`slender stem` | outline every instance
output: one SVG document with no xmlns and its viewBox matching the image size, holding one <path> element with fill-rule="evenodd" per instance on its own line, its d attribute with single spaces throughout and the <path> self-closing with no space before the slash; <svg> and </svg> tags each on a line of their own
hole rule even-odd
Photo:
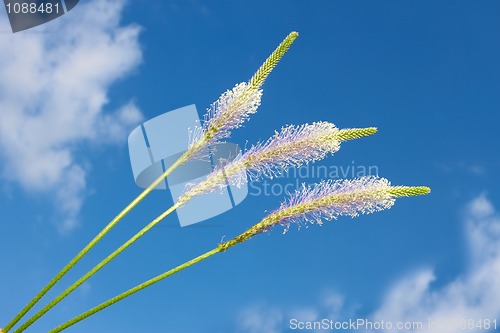
<svg viewBox="0 0 500 333">
<path fill-rule="evenodd" d="M 96 236 L 46 285 L 5 327 L 3 331 L 5 333 L 9 332 L 30 309 L 67 273 L 80 261 L 82 257 L 86 255 L 102 238 L 136 206 L 145 198 L 163 181 L 179 166 L 186 162 L 189 158 L 192 152 L 187 151 L 161 175 L 131 202 Z"/>
<path fill-rule="evenodd" d="M 253 236 L 247 236 L 248 232 L 252 229 L 248 229 L 247 231 L 232 239 L 220 244 L 215 248 L 201 255 L 178 266 L 153 278 L 126 291 L 77 316 L 48 332 L 49 333 L 58 333 L 89 317 L 126 298 L 173 275 L 218 253 L 227 251 L 230 248 L 249 239 Z"/>
<path fill-rule="evenodd" d="M 189 267 L 210 257 L 224 250 L 220 246 L 204 254 L 184 263 L 135 287 L 130 289 L 107 301 L 77 316 L 52 330 L 48 333 L 55 333 L 60 332 L 83 320 L 104 309 L 158 282 Z"/>
<path fill-rule="evenodd" d="M 168 271 L 157 276 L 122 293 L 79 315 L 48 332 L 49 333 L 58 333 L 89 317 L 126 298 L 173 275 L 218 253 L 227 251 L 230 248 L 251 238 L 246 236 L 250 229 L 234 238 L 218 245 L 217 247 Z"/>
<path fill-rule="evenodd" d="M 112 253 L 70 286 L 57 297 L 54 299 L 42 309 L 34 315 L 22 325 L 13 332 L 15 333 L 20 333 L 24 331 L 42 316 L 65 298 L 72 292 L 111 261 L 117 256 L 131 245 L 166 217 L 177 209 L 181 204 L 175 204 L 156 218 L 150 223 Z"/>
</svg>

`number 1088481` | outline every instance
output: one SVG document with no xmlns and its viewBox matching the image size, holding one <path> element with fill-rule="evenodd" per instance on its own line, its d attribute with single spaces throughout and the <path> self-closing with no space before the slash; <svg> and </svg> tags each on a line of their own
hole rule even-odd
<svg viewBox="0 0 500 333">
<path fill-rule="evenodd" d="M 6 5 L 7 13 L 10 14 L 54 14 L 52 13 L 58 14 L 61 9 L 58 3 L 53 4 L 50 2 L 46 2 L 48 3 L 43 2 L 39 4 L 35 2 L 24 2 L 20 3 L 16 2 L 14 3 L 7 3 Z"/>
</svg>

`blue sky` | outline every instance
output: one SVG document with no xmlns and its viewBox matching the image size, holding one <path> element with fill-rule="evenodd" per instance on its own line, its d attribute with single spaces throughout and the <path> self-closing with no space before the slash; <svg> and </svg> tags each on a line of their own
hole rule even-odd
<svg viewBox="0 0 500 333">
<path fill-rule="evenodd" d="M 378 126 L 379 132 L 370 138 L 344 143 L 339 153 L 318 163 L 327 166 L 376 166 L 379 174 L 397 184 L 431 186 L 431 196 L 398 200 L 393 209 L 354 220 L 347 218 L 283 235 L 278 229 L 208 260 L 134 296 L 73 327 L 67 332 L 210 332 L 273 333 L 290 332 L 289 320 L 369 318 L 376 320 L 411 320 L 432 318 L 500 318 L 500 251 L 500 183 L 497 133 L 500 79 L 500 4 L 495 1 L 227 1 L 93 0 L 80 4 L 68 14 L 41 27 L 17 34 L 10 33 L 3 8 L 0 15 L 0 260 L 0 323 L 1 327 L 122 208 L 139 193 L 132 176 L 126 142 L 129 132 L 140 122 L 185 105 L 197 104 L 199 114 L 225 90 L 248 79 L 288 32 L 298 30 L 300 37 L 266 82 L 260 111 L 229 139 L 243 146 L 268 137 L 283 125 L 330 121 L 341 127 Z M 31 332 L 44 332 L 114 295 L 216 246 L 222 238 L 238 235 L 278 205 L 283 196 L 250 196 L 232 211 L 184 229 L 172 215 L 33 326 Z M 46 297 L 48 301 L 172 203 L 167 192 L 155 192 L 121 223 Z M 286 178 L 276 180 L 280 185 L 295 180 Z"/>
</svg>

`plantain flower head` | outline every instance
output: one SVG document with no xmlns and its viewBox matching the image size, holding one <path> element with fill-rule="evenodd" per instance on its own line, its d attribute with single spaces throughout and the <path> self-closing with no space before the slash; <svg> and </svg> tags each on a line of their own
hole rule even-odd
<svg viewBox="0 0 500 333">
<path fill-rule="evenodd" d="M 286 233 L 291 223 L 305 223 L 321 225 L 323 220 L 331 220 L 343 216 L 356 217 L 361 214 L 367 214 L 387 209 L 392 207 L 397 197 L 416 196 L 430 193 L 430 188 L 422 186 L 415 187 L 403 186 L 391 186 L 387 179 L 371 176 L 367 176 L 351 180 L 328 180 L 309 186 L 303 184 L 301 189 L 297 190 L 290 198 L 282 203 L 278 209 L 272 212 L 260 222 L 255 225 L 239 236 L 221 245 L 223 251 L 236 244 L 247 240 L 257 234 L 265 232 L 277 225 L 283 225 Z"/>
<path fill-rule="evenodd" d="M 216 102 L 212 103 L 204 117 L 203 125 L 195 129 L 191 139 L 191 147 L 205 135 L 209 144 L 222 139 L 229 137 L 232 130 L 241 127 L 244 122 L 248 120 L 250 116 L 256 112 L 261 103 L 262 89 L 253 89 L 249 83 L 239 83 L 234 88 L 223 93 Z"/>
<path fill-rule="evenodd" d="M 261 103 L 262 91 L 261 87 L 265 80 L 298 36 L 298 32 L 292 32 L 287 36 L 261 66 L 249 81 L 237 84 L 234 88 L 223 93 L 216 102 L 212 103 L 204 117 L 202 126 L 196 126 L 190 133 L 190 149 L 193 156 L 203 149 L 202 148 L 221 140 L 229 137 L 232 130 L 239 128 L 250 116 L 256 112 Z"/>
<path fill-rule="evenodd" d="M 196 195 L 212 192 L 229 184 L 239 186 L 245 184 L 248 180 L 247 175 L 250 179 L 255 180 L 263 176 L 274 177 L 285 171 L 290 167 L 296 167 L 325 158 L 329 154 L 333 154 L 339 150 L 341 141 L 349 140 L 371 135 L 376 132 L 376 128 L 347 129 L 339 130 L 334 124 L 327 122 L 317 122 L 298 126 L 290 125 L 282 128 L 281 132 L 276 132 L 271 138 L 266 141 L 253 146 L 241 156 L 228 163 L 222 163 L 200 183 L 193 185 L 188 185 L 186 192 L 179 198 L 178 202 L 183 204 Z"/>
</svg>

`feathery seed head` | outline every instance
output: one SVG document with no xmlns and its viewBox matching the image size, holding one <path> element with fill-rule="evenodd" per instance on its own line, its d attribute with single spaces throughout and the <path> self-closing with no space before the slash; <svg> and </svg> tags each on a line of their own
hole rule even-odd
<svg viewBox="0 0 500 333">
<path fill-rule="evenodd" d="M 339 130 L 334 124 L 327 122 L 318 122 L 299 126 L 291 125 L 284 127 L 265 142 L 259 143 L 253 146 L 241 156 L 233 161 L 219 166 L 203 181 L 194 185 L 188 185 L 186 192 L 179 198 L 179 202 L 184 203 L 194 196 L 200 194 L 211 192 L 217 189 L 227 186 L 226 179 L 229 184 L 240 186 L 247 182 L 247 176 L 253 180 L 266 176 L 271 178 L 280 175 L 290 167 L 296 167 L 325 158 L 329 153 L 333 154 L 340 149 L 340 142 L 344 140 L 369 135 L 375 132 L 369 129 L 357 129 Z"/>
<path fill-rule="evenodd" d="M 310 187 L 303 184 L 301 189 L 297 190 L 290 198 L 282 203 L 279 208 L 271 213 L 261 221 L 231 241 L 234 243 L 222 244 L 224 250 L 226 246 L 231 246 L 248 239 L 259 233 L 265 232 L 274 226 L 279 224 L 285 227 L 286 233 L 291 223 L 299 223 L 303 222 L 322 225 L 322 220 L 331 220 L 341 216 L 348 216 L 355 217 L 361 214 L 368 214 L 393 207 L 396 197 L 422 195 L 430 193 L 430 189 L 426 187 L 414 187 L 400 186 L 392 187 L 387 179 L 370 176 L 349 180 L 323 181 Z"/>
<path fill-rule="evenodd" d="M 222 139 L 229 137 L 232 130 L 241 127 L 243 123 L 249 119 L 250 115 L 256 112 L 261 103 L 262 91 L 261 87 L 265 80 L 290 47 L 299 34 L 293 31 L 287 36 L 261 66 L 247 84 L 243 83 L 237 84 L 234 88 L 223 93 L 216 102 L 212 103 L 205 116 L 201 127 L 197 127 L 191 130 L 189 150 L 191 151 L 191 156 L 198 154 L 202 148 Z"/>
<path fill-rule="evenodd" d="M 204 136 L 207 144 L 229 137 L 232 130 L 241 127 L 244 122 L 249 119 L 250 115 L 256 113 L 261 101 L 262 89 L 253 89 L 248 83 L 239 83 L 234 88 L 223 93 L 216 102 L 212 103 L 205 116 L 201 130 L 197 130 L 197 132 L 192 139 L 191 147 Z"/>
<path fill-rule="evenodd" d="M 245 163 L 247 172 L 251 179 L 257 179 L 263 175 L 271 178 L 280 174 L 285 171 L 290 167 L 299 167 L 307 163 L 317 161 L 325 158 L 328 153 L 336 153 L 340 148 L 340 142 L 337 138 L 339 131 L 334 124 L 327 122 L 314 122 L 316 123 L 297 126 L 291 125 L 283 127 L 280 132 L 275 132 L 275 134 L 265 142 L 258 143 L 250 148 L 241 158 Z"/>
</svg>

